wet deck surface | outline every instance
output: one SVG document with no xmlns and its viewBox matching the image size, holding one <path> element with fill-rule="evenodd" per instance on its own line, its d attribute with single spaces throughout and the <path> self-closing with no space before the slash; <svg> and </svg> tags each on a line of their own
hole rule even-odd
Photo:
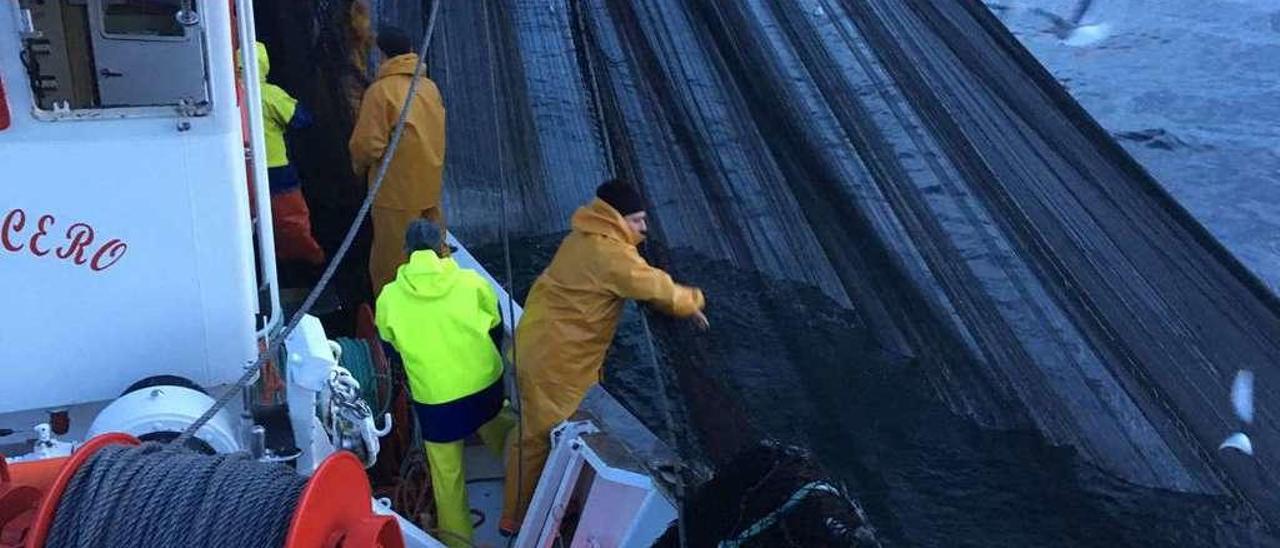
<svg viewBox="0 0 1280 548">
<path fill-rule="evenodd" d="M 498 526 L 501 514 L 503 494 L 503 478 L 505 473 L 502 461 L 483 445 L 470 445 L 465 448 L 464 457 L 468 496 L 471 507 L 484 513 L 484 522 L 474 530 L 473 541 L 477 546 L 496 548 L 506 546 L 507 539 L 498 533 Z"/>
</svg>

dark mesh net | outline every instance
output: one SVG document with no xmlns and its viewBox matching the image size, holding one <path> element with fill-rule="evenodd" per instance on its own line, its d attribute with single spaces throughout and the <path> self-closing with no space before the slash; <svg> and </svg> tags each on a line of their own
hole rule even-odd
<svg viewBox="0 0 1280 548">
<path fill-rule="evenodd" d="M 372 40 L 367 5 L 347 0 L 323 0 L 318 2 L 300 1 L 265 2 L 255 4 L 259 40 L 267 45 L 273 62 L 269 80 L 291 93 L 315 117 L 313 126 L 290 135 L 291 162 L 298 169 L 309 206 L 314 235 L 330 256 L 335 252 L 365 196 L 366 182 L 352 172 L 347 146 L 362 93 L 370 81 L 367 68 Z M 354 304 L 371 300 L 367 268 L 370 233 L 367 223 L 335 276 L 332 288 L 348 310 L 354 310 Z M 346 317 L 335 325 L 338 334 L 350 334 L 352 322 Z"/>
<path fill-rule="evenodd" d="M 805 452 L 793 446 L 765 442 L 741 452 L 687 500 L 685 508 L 687 546 L 714 546 L 723 541 L 739 541 L 743 547 L 771 547 L 878 546 L 873 530 L 867 526 L 863 512 L 841 492 L 832 492 L 826 489 L 842 490 L 828 480 L 826 472 Z M 655 546 L 679 547 L 678 531 L 673 526 Z"/>
</svg>

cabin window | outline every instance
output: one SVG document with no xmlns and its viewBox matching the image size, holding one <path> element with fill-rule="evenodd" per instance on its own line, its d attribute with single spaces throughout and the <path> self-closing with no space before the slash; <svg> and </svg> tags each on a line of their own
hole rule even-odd
<svg viewBox="0 0 1280 548">
<path fill-rule="evenodd" d="M 24 36 L 22 56 L 39 111 L 46 111 L 44 115 L 78 117 L 71 111 L 122 109 L 121 115 L 141 109 L 153 116 L 159 106 L 164 113 L 198 115 L 206 111 L 209 98 L 203 39 L 204 25 L 198 11 L 203 0 L 18 0 L 25 15 L 29 15 L 30 27 Z"/>
<path fill-rule="evenodd" d="M 184 36 L 184 28 L 177 18 L 178 10 L 182 8 L 180 0 L 109 0 L 104 7 L 103 20 L 105 33 L 109 35 L 141 37 L 162 37 L 179 38 Z"/>
</svg>

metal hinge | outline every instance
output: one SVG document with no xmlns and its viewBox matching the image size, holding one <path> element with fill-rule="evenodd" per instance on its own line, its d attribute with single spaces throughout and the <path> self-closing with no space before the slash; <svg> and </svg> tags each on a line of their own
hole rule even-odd
<svg viewBox="0 0 1280 548">
<path fill-rule="evenodd" d="M 194 101 L 189 98 L 182 98 L 179 102 L 175 109 L 180 118 L 177 124 L 178 131 L 184 132 L 192 128 L 189 119 L 193 117 L 203 116 L 208 113 L 210 104 L 208 100 Z"/>
</svg>

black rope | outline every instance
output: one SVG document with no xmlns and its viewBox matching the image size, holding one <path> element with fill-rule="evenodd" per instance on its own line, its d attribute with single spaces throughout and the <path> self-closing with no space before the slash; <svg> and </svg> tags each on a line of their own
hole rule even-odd
<svg viewBox="0 0 1280 548">
<path fill-rule="evenodd" d="M 672 404 L 666 390 L 666 383 L 658 357 L 654 337 L 649 324 L 646 311 L 642 309 L 638 310 L 650 359 L 650 365 L 658 394 L 657 400 L 661 403 L 661 409 L 669 439 L 670 449 L 678 454 L 679 450 L 679 441 Z M 678 460 L 673 464 L 673 474 L 677 512 L 677 530 L 679 546 L 683 548 L 688 547 L 686 515 L 684 500 L 686 496 L 684 470 Z"/>
<path fill-rule="evenodd" d="M 503 247 L 505 276 L 505 290 L 507 294 L 507 311 L 511 318 L 503 318 L 512 325 L 511 358 L 512 376 L 514 380 L 511 384 L 512 398 L 515 402 L 519 415 L 517 419 L 516 460 L 516 493 L 522 493 L 524 480 L 523 465 L 524 410 L 520 398 L 518 356 L 516 337 L 517 323 L 514 317 L 515 304 L 514 297 L 514 278 L 510 247 L 510 229 L 508 225 L 504 145 L 501 118 L 506 112 L 498 100 L 497 63 L 496 51 L 491 34 L 492 23 L 490 19 L 488 3 L 485 3 L 483 9 L 486 42 L 491 53 L 490 64 L 490 77 L 491 97 L 494 107 L 494 120 L 498 174 L 498 185 L 500 208 L 500 230 Z M 518 536 L 512 535 L 506 544 L 509 548 Z M 520 511 L 521 501 L 517 500 L 516 512 Z"/>
</svg>

